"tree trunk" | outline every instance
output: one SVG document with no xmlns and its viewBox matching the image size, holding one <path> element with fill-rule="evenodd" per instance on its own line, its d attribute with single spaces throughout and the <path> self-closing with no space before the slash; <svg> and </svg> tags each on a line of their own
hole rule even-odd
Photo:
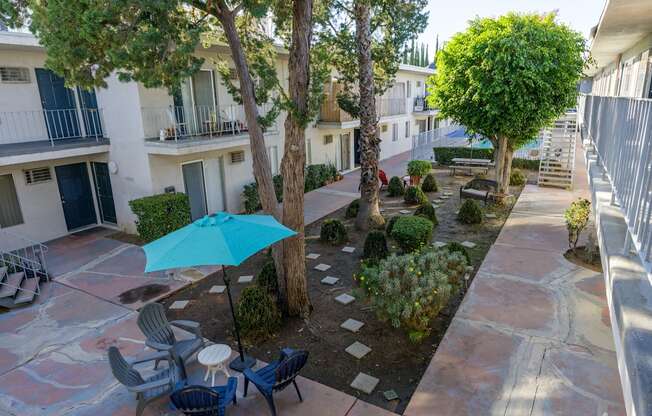
<svg viewBox="0 0 652 416">
<path fill-rule="evenodd" d="M 216 15 L 221 23 L 229 45 L 240 83 L 240 92 L 242 97 L 244 110 L 247 123 L 253 162 L 253 171 L 258 187 L 259 197 L 264 211 L 280 221 L 282 220 L 273 184 L 271 169 L 268 157 L 262 129 L 258 121 L 259 112 L 256 102 L 254 85 L 235 23 L 235 15 L 229 11 L 224 3 L 220 1 L 221 5 L 220 10 Z M 283 249 L 282 244 L 277 244 L 272 247 L 272 253 L 279 281 L 279 295 L 282 300 L 286 299 L 285 282 L 285 275 L 283 267 Z"/>
<path fill-rule="evenodd" d="M 355 223 L 357 229 L 366 230 L 370 227 L 383 226 L 384 220 L 379 209 L 379 194 L 378 163 L 380 148 L 375 101 L 373 70 L 373 64 L 371 52 L 371 20 L 369 0 L 357 0 L 355 4 L 356 37 L 359 71 L 360 117 L 360 149 L 361 153 L 360 190 L 361 195 L 359 212 Z"/>
<path fill-rule="evenodd" d="M 494 153 L 496 168 L 496 180 L 498 187 L 499 199 L 502 199 L 502 196 L 506 195 L 508 192 L 507 188 L 504 184 L 503 177 L 504 179 L 505 160 L 508 147 L 507 137 L 503 136 L 498 136 L 497 145 L 498 145 Z"/>
<path fill-rule="evenodd" d="M 503 165 L 503 169 L 502 183 L 505 190 L 504 194 L 509 194 L 510 177 L 512 160 L 513 155 L 513 151 L 509 145 L 507 147 L 504 158 Z"/>
<path fill-rule="evenodd" d="M 309 58 L 312 29 L 311 20 L 312 16 L 313 0 L 295 0 L 293 4 L 292 37 L 289 54 L 289 96 L 294 108 L 288 112 L 285 122 L 285 144 L 282 165 L 284 194 L 283 205 L 283 223 L 297 232 L 297 236 L 284 240 L 284 265 L 287 295 L 287 311 L 289 315 L 306 316 L 310 313 L 311 307 L 308 292 L 305 271 L 304 201 L 304 171 L 306 155 L 304 115 L 308 113 L 309 77 Z"/>
</svg>

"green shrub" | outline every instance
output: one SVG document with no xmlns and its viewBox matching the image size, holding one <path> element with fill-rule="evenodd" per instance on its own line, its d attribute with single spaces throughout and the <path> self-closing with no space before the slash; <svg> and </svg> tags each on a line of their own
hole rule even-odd
<svg viewBox="0 0 652 416">
<path fill-rule="evenodd" d="M 252 182 L 244 186 L 242 195 L 244 208 L 247 214 L 252 214 L 262 209 L 262 204 L 260 200 L 256 182 Z M 282 175 L 275 175 L 273 178 L 273 182 L 276 198 L 278 202 L 282 202 L 283 198 L 283 180 Z"/>
<path fill-rule="evenodd" d="M 430 173 L 428 174 L 427 174 L 421 186 L 421 189 L 425 192 L 437 192 L 438 190 L 438 185 L 434 174 Z"/>
<path fill-rule="evenodd" d="M 406 190 L 404 196 L 404 201 L 409 204 L 413 205 L 418 204 L 424 204 L 428 202 L 428 198 L 426 194 L 418 187 L 414 186 L 409 186 Z"/>
<path fill-rule="evenodd" d="M 281 323 L 281 316 L 278 310 L 275 299 L 269 295 L 265 289 L 257 286 L 251 286 L 243 289 L 236 308 L 236 313 L 240 327 L 242 336 L 250 342 L 258 342 L 263 341 L 271 337 L 279 330 Z"/>
<path fill-rule="evenodd" d="M 517 169 L 513 169 L 510 174 L 510 177 L 509 184 L 513 186 L 523 186 L 527 182 L 527 178 L 526 177 L 521 171 Z"/>
<path fill-rule="evenodd" d="M 273 181 L 275 192 L 276 198 L 279 203 L 283 201 L 283 179 L 282 175 L 278 174 L 273 176 Z"/>
<path fill-rule="evenodd" d="M 396 221 L 391 230 L 391 236 L 397 243 L 404 252 L 412 252 L 428 244 L 432 236 L 433 227 L 433 223 L 429 220 L 425 218 L 417 216 L 401 216 Z"/>
<path fill-rule="evenodd" d="M 307 166 L 305 171 L 304 192 L 308 192 L 321 187 L 330 182 L 334 181 L 338 173 L 336 167 L 330 164 L 316 164 Z"/>
<path fill-rule="evenodd" d="M 459 221 L 465 224 L 478 224 L 482 222 L 483 218 L 483 214 L 480 206 L 477 201 L 470 199 L 466 199 L 463 203 L 459 210 L 457 217 Z"/>
<path fill-rule="evenodd" d="M 413 160 L 408 163 L 407 168 L 407 174 L 412 177 L 414 176 L 419 177 L 423 177 L 431 171 L 432 166 L 430 161 L 422 160 Z"/>
<path fill-rule="evenodd" d="M 433 226 L 437 226 L 438 222 L 435 209 L 431 203 L 427 202 L 419 206 L 415 211 L 414 215 L 423 217 L 429 220 L 433 223 Z"/>
<path fill-rule="evenodd" d="M 381 231 L 370 231 L 366 237 L 362 257 L 365 259 L 370 260 L 373 264 L 387 257 L 389 253 L 386 239 L 385 234 Z"/>
<path fill-rule="evenodd" d="M 256 284 L 260 287 L 264 289 L 271 295 L 275 297 L 278 295 L 278 279 L 275 267 L 273 260 L 266 262 L 261 269 L 256 277 Z"/>
<path fill-rule="evenodd" d="M 183 193 L 167 193 L 137 199 L 129 201 L 129 204 L 133 212 L 137 216 L 136 225 L 138 234 L 141 239 L 149 242 L 164 236 L 190 223 L 191 219 L 190 207 L 188 197 Z"/>
<path fill-rule="evenodd" d="M 540 161 L 538 160 L 533 160 L 518 158 L 516 158 L 512 160 L 512 168 L 522 169 L 529 170 L 538 170 L 539 168 Z"/>
<path fill-rule="evenodd" d="M 462 255 L 441 250 L 429 250 L 400 256 L 393 255 L 381 261 L 379 265 L 363 265 L 360 274 L 354 277 L 366 294 L 373 309 L 381 320 L 389 321 L 394 328 L 404 328 L 412 342 L 419 342 L 430 333 L 432 321 L 447 304 L 451 296 L 461 288 L 468 264 Z"/>
<path fill-rule="evenodd" d="M 573 249 L 576 248 L 581 232 L 583 231 L 589 222 L 591 210 L 591 202 L 584 198 L 578 198 L 578 200 L 572 202 L 569 208 L 565 211 L 564 216 L 568 233 L 569 248 Z"/>
<path fill-rule="evenodd" d="M 452 165 L 452 158 L 465 158 L 486 159 L 493 160 L 494 149 L 478 149 L 476 148 L 472 149 L 468 147 L 435 147 L 433 149 L 436 161 L 441 165 Z"/>
<path fill-rule="evenodd" d="M 467 249 L 464 246 L 457 242 L 453 241 L 451 241 L 444 246 L 444 249 L 452 253 L 460 253 L 465 259 L 468 265 L 471 265 L 471 261 L 470 256 Z"/>
<path fill-rule="evenodd" d="M 348 206 L 345 213 L 345 218 L 356 218 L 358 214 L 360 205 L 360 199 L 354 199 Z"/>
<path fill-rule="evenodd" d="M 400 217 L 400 215 L 396 215 L 391 217 L 387 220 L 385 228 L 385 231 L 388 236 L 391 235 L 391 232 L 395 223 Z"/>
<path fill-rule="evenodd" d="M 327 219 L 322 223 L 320 233 L 320 240 L 325 243 L 336 245 L 340 244 L 346 241 L 348 237 L 346 229 L 343 223 L 336 219 Z"/>
<path fill-rule="evenodd" d="M 393 176 L 389 181 L 387 190 L 388 192 L 388 196 L 392 197 L 401 196 L 404 194 L 405 190 L 404 184 L 401 178 L 397 176 Z"/>
</svg>

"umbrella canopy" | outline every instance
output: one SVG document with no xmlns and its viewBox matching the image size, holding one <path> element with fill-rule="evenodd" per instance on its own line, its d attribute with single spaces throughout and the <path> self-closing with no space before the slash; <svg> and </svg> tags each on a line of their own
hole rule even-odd
<svg viewBox="0 0 652 416">
<path fill-rule="evenodd" d="M 238 265 L 255 253 L 283 239 L 296 235 L 294 231 L 277 222 L 272 216 L 264 215 L 239 215 L 219 212 L 213 215 L 204 217 L 155 241 L 148 244 L 143 247 L 147 257 L 146 272 L 150 272 L 168 269 L 214 265 Z"/>
</svg>

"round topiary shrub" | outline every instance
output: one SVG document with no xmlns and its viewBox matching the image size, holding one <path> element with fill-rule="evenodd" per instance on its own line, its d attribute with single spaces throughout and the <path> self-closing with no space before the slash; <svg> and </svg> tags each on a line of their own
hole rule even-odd
<svg viewBox="0 0 652 416">
<path fill-rule="evenodd" d="M 434 174 L 430 173 L 425 177 L 425 178 L 421 186 L 421 189 L 425 192 L 437 192 L 438 190 L 438 185 Z"/>
<path fill-rule="evenodd" d="M 404 196 L 404 201 L 409 204 L 414 205 L 419 204 L 424 204 L 428 202 L 428 199 L 424 192 L 418 187 L 414 186 L 411 186 L 406 189 Z"/>
<path fill-rule="evenodd" d="M 459 221 L 465 224 L 478 224 L 482 222 L 483 218 L 482 210 L 479 205 L 475 200 L 466 199 L 460 208 L 457 217 Z"/>
<path fill-rule="evenodd" d="M 460 253 L 465 259 L 468 265 L 471 265 L 471 262 L 469 254 L 467 249 L 459 243 L 454 241 L 447 243 L 443 248 L 449 252 L 452 253 Z"/>
<path fill-rule="evenodd" d="M 278 310 L 276 303 L 272 296 L 268 294 L 266 290 L 257 286 L 251 286 L 244 289 L 243 290 L 237 304 L 236 313 L 243 337 L 252 342 L 259 342 L 269 338 L 277 332 L 281 324 L 281 316 Z"/>
<path fill-rule="evenodd" d="M 363 258 L 375 263 L 387 257 L 389 253 L 388 247 L 385 235 L 382 231 L 371 231 L 367 236 L 365 242 L 363 252 Z"/>
<path fill-rule="evenodd" d="M 392 197 L 403 196 L 405 192 L 405 188 L 402 179 L 397 176 L 393 176 L 389 181 L 387 190 L 388 192 L 388 196 Z"/>
<path fill-rule="evenodd" d="M 521 171 L 517 169 L 513 169 L 510 174 L 510 177 L 509 184 L 513 186 L 524 186 L 527 181 L 527 179 L 525 175 Z"/>
<path fill-rule="evenodd" d="M 345 213 L 345 218 L 356 218 L 358 214 L 360 205 L 360 199 L 354 199 L 348 206 Z"/>
<path fill-rule="evenodd" d="M 265 289 L 270 295 L 274 296 L 278 296 L 278 280 L 276 271 L 275 266 L 273 261 L 267 261 L 263 266 L 260 271 L 256 277 L 256 284 L 260 287 Z"/>
<path fill-rule="evenodd" d="M 433 227 L 433 223 L 429 220 L 425 218 L 417 216 L 403 216 L 398 218 L 392 228 L 391 236 L 397 243 L 404 252 L 412 252 L 428 244 L 432 236 Z"/>
<path fill-rule="evenodd" d="M 388 236 L 391 235 L 391 232 L 394 225 L 398 218 L 400 218 L 401 217 L 397 215 L 389 218 L 390 219 L 386 222 L 385 231 Z"/>
<path fill-rule="evenodd" d="M 320 240 L 325 243 L 328 243 L 334 245 L 340 244 L 346 241 L 348 237 L 346 229 L 343 223 L 336 219 L 327 219 L 322 223 L 320 233 Z"/>
<path fill-rule="evenodd" d="M 429 220 L 433 223 L 433 226 L 438 226 L 438 221 L 436 215 L 435 209 L 431 204 L 427 202 L 427 203 L 420 205 L 415 211 L 414 215 L 423 217 Z"/>
<path fill-rule="evenodd" d="M 416 180 L 417 184 L 420 178 L 428 174 L 432 168 L 431 162 L 424 160 L 413 160 L 408 163 L 407 168 L 407 172 L 410 177 Z"/>
</svg>

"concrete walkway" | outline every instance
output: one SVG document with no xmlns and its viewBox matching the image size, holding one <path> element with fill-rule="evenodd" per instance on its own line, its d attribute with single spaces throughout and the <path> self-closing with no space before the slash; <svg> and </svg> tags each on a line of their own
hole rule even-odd
<svg viewBox="0 0 652 416">
<path fill-rule="evenodd" d="M 584 163 L 579 159 L 575 192 L 526 186 L 494 245 L 490 250 L 409 404 L 404 414 L 409 416 L 438 415 L 625 415 L 602 274 L 581 268 L 565 260 L 562 254 L 568 247 L 563 212 L 574 198 L 587 195 Z"/>
</svg>

